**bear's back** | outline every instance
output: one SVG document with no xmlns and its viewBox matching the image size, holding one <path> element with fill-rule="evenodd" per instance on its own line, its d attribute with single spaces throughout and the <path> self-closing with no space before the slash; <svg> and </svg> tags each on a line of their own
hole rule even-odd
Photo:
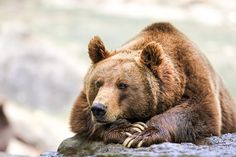
<svg viewBox="0 0 236 157">
<path fill-rule="evenodd" d="M 217 74 L 206 57 L 192 41 L 187 38 L 184 34 L 177 30 L 174 26 L 169 23 L 154 23 L 146 28 L 135 37 L 126 43 L 121 47 L 118 52 L 127 52 L 127 50 L 131 50 L 132 54 L 128 57 L 137 57 L 147 44 L 154 41 L 158 43 L 162 46 L 164 51 L 170 58 L 180 73 L 184 73 L 184 76 L 186 80 L 185 91 L 195 93 L 199 92 L 200 95 L 205 92 L 210 88 L 217 93 L 221 108 L 222 116 L 222 133 L 230 132 L 228 130 L 236 130 L 236 127 L 231 125 L 236 123 L 236 105 L 233 99 L 230 95 L 223 82 L 219 75 Z M 203 84 L 199 84 L 197 80 L 199 78 L 205 80 Z"/>
</svg>

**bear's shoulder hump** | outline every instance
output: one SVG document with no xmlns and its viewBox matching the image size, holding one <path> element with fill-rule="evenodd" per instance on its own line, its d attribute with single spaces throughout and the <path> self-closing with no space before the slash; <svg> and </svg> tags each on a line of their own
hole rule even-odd
<svg viewBox="0 0 236 157">
<path fill-rule="evenodd" d="M 154 23 L 146 27 L 143 31 L 145 32 L 152 31 L 159 32 L 168 33 L 172 33 L 176 32 L 176 30 L 174 26 L 168 22 L 160 22 L 158 23 Z"/>
</svg>

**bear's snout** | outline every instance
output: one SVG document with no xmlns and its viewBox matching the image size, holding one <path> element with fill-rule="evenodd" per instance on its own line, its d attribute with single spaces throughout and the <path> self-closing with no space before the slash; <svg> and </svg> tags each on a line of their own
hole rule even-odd
<svg viewBox="0 0 236 157">
<path fill-rule="evenodd" d="M 92 112 L 94 117 L 98 120 L 96 121 L 101 121 L 102 120 L 104 115 L 106 114 L 107 108 L 106 106 L 100 103 L 93 103 L 91 109 Z"/>
</svg>

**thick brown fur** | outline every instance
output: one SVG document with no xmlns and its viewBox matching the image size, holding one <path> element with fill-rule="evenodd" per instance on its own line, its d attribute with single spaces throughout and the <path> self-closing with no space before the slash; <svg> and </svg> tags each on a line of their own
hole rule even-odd
<svg viewBox="0 0 236 157">
<path fill-rule="evenodd" d="M 222 81 L 203 54 L 200 51 L 189 39 L 168 23 L 154 23 L 146 28 L 134 38 L 125 44 L 119 49 L 109 52 L 99 37 L 94 37 L 89 44 L 89 55 L 93 63 L 85 78 L 84 88 L 75 103 L 72 110 L 70 122 L 72 131 L 89 140 L 101 140 L 107 143 L 123 143 L 127 138 L 131 139 L 127 147 L 147 146 L 167 141 L 172 142 L 194 142 L 205 137 L 216 135 L 218 136 L 225 133 L 236 132 L 236 106 L 233 100 Z M 102 103 L 107 109 L 104 117 L 98 121 L 93 115 L 91 111 L 94 102 Z M 148 126 L 144 130 L 138 131 L 132 128 L 134 122 L 143 122 Z"/>
</svg>

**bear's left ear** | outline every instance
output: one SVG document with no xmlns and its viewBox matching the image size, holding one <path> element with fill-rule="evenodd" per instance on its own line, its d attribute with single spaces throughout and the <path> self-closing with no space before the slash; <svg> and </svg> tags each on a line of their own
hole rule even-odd
<svg viewBox="0 0 236 157">
<path fill-rule="evenodd" d="M 109 55 L 109 54 L 106 50 L 104 45 L 101 39 L 99 38 L 101 37 L 95 36 L 90 40 L 90 41 L 88 45 L 88 52 L 91 59 L 94 64 L 108 57 Z"/>
<path fill-rule="evenodd" d="M 151 42 L 142 50 L 140 58 L 141 62 L 147 66 L 149 68 L 151 68 L 153 66 L 158 66 L 162 63 L 163 57 L 163 50 L 161 45 L 156 42 Z"/>
</svg>

